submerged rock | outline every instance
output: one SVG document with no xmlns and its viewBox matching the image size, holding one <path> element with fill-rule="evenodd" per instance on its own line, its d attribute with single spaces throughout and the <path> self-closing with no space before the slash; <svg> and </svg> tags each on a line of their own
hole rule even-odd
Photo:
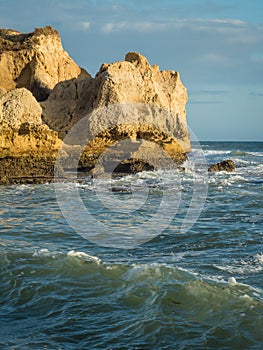
<svg viewBox="0 0 263 350">
<path fill-rule="evenodd" d="M 119 163 L 115 169 L 113 171 L 113 175 L 117 175 L 116 176 L 123 174 L 133 174 L 144 171 L 153 171 L 154 169 L 154 167 L 150 164 L 145 161 L 137 159 L 128 159 L 124 161 Z"/>
<path fill-rule="evenodd" d="M 235 172 L 235 165 L 233 161 L 228 159 L 229 160 L 224 160 L 215 164 L 211 165 L 208 170 L 210 172 L 226 171 L 227 172 Z"/>
</svg>

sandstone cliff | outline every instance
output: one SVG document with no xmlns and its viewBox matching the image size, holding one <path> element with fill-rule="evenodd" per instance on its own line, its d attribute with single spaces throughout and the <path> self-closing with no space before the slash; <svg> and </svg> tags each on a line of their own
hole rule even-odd
<svg viewBox="0 0 263 350">
<path fill-rule="evenodd" d="M 187 92 L 180 79 L 179 73 L 172 71 L 160 71 L 158 66 L 151 66 L 145 57 L 138 53 L 130 52 L 126 56 L 124 61 L 117 62 L 110 64 L 103 64 L 95 77 L 73 79 L 57 84 L 46 101 L 41 103 L 43 110 L 43 119 L 48 126 L 58 132 L 62 140 L 82 118 L 86 117 L 88 125 L 86 132 L 88 146 L 81 159 L 81 167 L 92 168 L 101 154 L 108 148 L 118 141 L 129 138 L 142 142 L 135 152 L 132 147 L 130 154 L 126 153 L 127 157 L 134 159 L 141 157 L 143 148 L 144 154 L 157 153 L 149 143 L 156 143 L 176 162 L 182 162 L 185 158 L 185 154 L 190 151 L 190 142 L 186 120 L 186 112 Z M 84 130 L 78 130 L 78 135 Z M 69 140 L 68 136 L 65 141 Z M 117 157 L 116 153 L 113 157 Z M 159 153 L 156 157 L 160 157 Z"/>
<path fill-rule="evenodd" d="M 0 86 L 8 91 L 17 87 L 25 87 L 31 91 L 38 101 L 45 100 L 48 96 L 50 92 L 58 82 L 80 76 L 90 76 L 86 72 L 77 65 L 62 48 L 60 37 L 57 31 L 48 26 L 44 28 L 38 28 L 32 33 L 25 34 L 16 31 L 1 29 L 0 32 Z"/>
<path fill-rule="evenodd" d="M 42 122 L 41 116 L 42 110 L 40 106 L 30 91 L 25 88 L 11 90 L 1 97 L 0 98 L 0 134 L 1 156 L 2 157 L 41 156 L 55 154 L 54 152 L 58 150 L 61 144 L 61 140 L 58 137 L 56 131 L 52 130 Z"/>
<path fill-rule="evenodd" d="M 100 69 L 95 78 L 79 79 L 74 79 L 57 84 L 47 100 L 41 103 L 43 110 L 43 119 L 52 129 L 57 130 L 62 139 L 76 122 L 96 109 L 102 109 L 111 105 L 138 104 L 143 104 L 162 108 L 166 112 L 162 119 L 160 114 L 159 116 L 150 115 L 151 121 L 146 117 L 139 120 L 140 125 L 153 125 L 153 118 L 155 117 L 154 124 L 160 132 L 165 132 L 176 140 L 182 148 L 184 152 L 190 152 L 190 143 L 186 120 L 186 112 L 185 108 L 187 100 L 187 92 L 180 79 L 179 73 L 172 71 L 160 71 L 158 66 L 151 66 L 148 62 L 146 58 L 138 53 L 131 52 L 126 55 L 125 61 L 108 64 L 103 64 Z M 104 130 L 106 125 L 115 126 L 116 118 L 110 124 L 108 111 L 104 116 L 104 120 L 101 116 L 99 121 L 93 121 L 94 135 Z M 125 113 L 125 122 L 127 125 L 127 118 L 133 117 L 134 109 L 131 114 Z M 123 121 L 119 119 L 119 124 Z"/>
<path fill-rule="evenodd" d="M 30 91 L 25 88 L 11 90 L 0 97 L 0 183 L 33 182 L 43 182 L 52 180 L 55 162 L 58 150 L 62 144 L 56 132 L 43 123 L 41 117 L 42 109 Z"/>
<path fill-rule="evenodd" d="M 107 159 L 111 158 L 116 161 L 117 169 L 135 171 L 155 168 L 155 158 L 163 157 L 162 151 L 176 163 L 181 163 L 185 158 L 186 153 L 190 151 L 190 143 L 186 120 L 185 106 L 187 101 L 187 92 L 180 79 L 179 73 L 172 71 L 161 71 L 158 66 L 151 66 L 145 57 L 138 53 L 132 52 L 127 54 L 124 61 L 107 64 L 103 64 L 94 78 L 78 66 L 63 49 L 58 33 L 49 26 L 28 34 L 24 34 L 9 30 L 0 30 L 0 176 L 3 182 L 22 182 L 22 178 L 41 179 L 52 179 L 54 166 L 59 148 L 63 145 L 63 158 L 69 168 L 72 164 L 66 161 L 74 158 L 76 150 L 80 147 L 81 152 L 76 166 L 80 169 L 92 170 L 104 152 Z M 129 148 L 115 145 L 127 139 L 131 141 Z M 153 146 L 158 145 L 159 149 Z"/>
</svg>

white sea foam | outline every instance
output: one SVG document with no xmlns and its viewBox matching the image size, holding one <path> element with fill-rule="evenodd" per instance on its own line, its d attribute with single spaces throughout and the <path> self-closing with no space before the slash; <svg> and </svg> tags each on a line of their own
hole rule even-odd
<svg viewBox="0 0 263 350">
<path fill-rule="evenodd" d="M 255 257 L 255 259 L 251 260 L 247 261 L 249 262 L 242 261 L 233 265 L 218 265 L 216 264 L 213 266 L 222 271 L 224 271 L 232 274 L 247 275 L 247 274 L 259 272 L 263 270 L 262 261 Z M 263 259 L 260 255 L 259 259 Z"/>
<path fill-rule="evenodd" d="M 205 156 L 216 155 L 226 155 L 231 154 L 231 151 L 221 150 L 204 150 L 204 152 Z"/>
<path fill-rule="evenodd" d="M 263 157 L 263 152 L 247 152 L 247 154 L 260 157 Z"/>
<path fill-rule="evenodd" d="M 231 157 L 231 159 L 235 162 L 236 166 L 238 165 L 240 167 L 249 165 L 258 164 L 255 162 L 251 162 L 253 161 L 246 160 L 236 157 Z"/>
<path fill-rule="evenodd" d="M 259 164 L 255 166 L 254 169 L 257 170 L 263 170 L 263 164 Z"/>
<path fill-rule="evenodd" d="M 99 264 L 101 263 L 101 259 L 98 258 L 98 257 L 90 255 L 84 252 L 71 250 L 67 254 L 68 257 L 72 257 L 80 259 L 87 261 L 97 262 L 95 263 Z"/>
<path fill-rule="evenodd" d="M 235 278 L 236 277 L 229 277 L 228 282 L 228 283 L 232 285 L 237 284 L 237 282 Z"/>
<path fill-rule="evenodd" d="M 243 176 L 237 174 L 235 175 L 231 175 L 229 180 L 233 182 L 240 181 L 242 181 L 247 182 L 248 180 Z"/>
<path fill-rule="evenodd" d="M 215 184 L 217 185 L 219 189 L 222 188 L 230 186 L 238 186 L 238 184 L 243 184 L 249 182 L 249 179 L 244 176 L 243 174 L 233 173 L 223 172 L 219 172 L 221 173 L 212 173 L 209 177 L 209 184 Z"/>
<path fill-rule="evenodd" d="M 255 255 L 254 258 L 254 262 L 259 264 L 263 264 L 263 253 L 259 253 Z"/>
<path fill-rule="evenodd" d="M 54 259 L 56 256 L 60 254 L 60 253 L 55 251 L 51 251 L 46 248 L 41 248 L 43 249 L 39 249 L 35 250 L 33 256 L 36 257 L 50 257 Z"/>
</svg>

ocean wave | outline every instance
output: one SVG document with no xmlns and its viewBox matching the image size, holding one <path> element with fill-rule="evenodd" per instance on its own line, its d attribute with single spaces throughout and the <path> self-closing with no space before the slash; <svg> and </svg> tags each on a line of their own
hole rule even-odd
<svg viewBox="0 0 263 350">
<path fill-rule="evenodd" d="M 213 156 L 224 155 L 231 154 L 231 151 L 221 150 L 203 150 L 205 155 L 208 156 Z"/>
<path fill-rule="evenodd" d="M 263 152 L 247 152 L 247 154 L 254 156 L 261 157 L 263 157 Z"/>
<path fill-rule="evenodd" d="M 252 156 L 263 157 L 263 152 L 256 151 L 256 152 L 240 150 L 210 150 L 204 149 L 202 150 L 206 156 L 213 156 L 224 155 L 239 156 L 243 157 L 244 156 Z M 193 152 L 195 152 L 195 151 L 194 149 Z M 197 153 L 199 150 L 196 151 Z"/>
<path fill-rule="evenodd" d="M 64 259 L 66 257 L 81 260 L 87 262 L 94 262 L 100 265 L 101 261 L 97 256 L 90 255 L 84 252 L 80 251 L 71 250 L 66 253 L 66 255 L 59 251 L 52 251 L 46 248 L 42 248 L 40 249 L 36 249 L 33 254 L 33 257 L 42 258 L 50 258 L 54 259 L 58 258 L 59 259 L 63 258 Z"/>
<path fill-rule="evenodd" d="M 246 151 L 238 150 L 235 150 L 230 152 L 230 154 L 233 156 L 239 156 L 243 157 L 246 156 L 250 156 L 263 157 L 263 152 L 256 152 Z"/>
<path fill-rule="evenodd" d="M 254 162 L 250 160 L 246 160 L 243 158 L 233 157 L 230 159 L 232 159 L 237 167 L 248 166 L 254 166 L 258 164 L 257 162 Z"/>
<path fill-rule="evenodd" d="M 257 170 L 262 171 L 263 171 L 263 164 L 258 164 L 254 166 L 254 170 L 257 171 Z"/>
<path fill-rule="evenodd" d="M 216 186 L 217 188 L 218 189 L 231 186 L 235 186 L 238 184 L 244 184 L 250 181 L 244 176 L 240 175 L 237 173 L 219 172 L 221 173 L 214 173 L 210 174 L 208 181 L 209 184 L 213 186 Z"/>
<path fill-rule="evenodd" d="M 172 264 L 162 263 L 118 262 L 117 259 L 108 261 L 89 254 L 82 250 L 54 251 L 43 247 L 37 250 L 32 250 L 30 254 L 17 251 L 12 254 L 7 252 L 9 261 L 1 272 L 1 299 L 4 314 L 8 317 L 14 313 L 18 315 L 24 314 L 29 308 L 32 314 L 41 315 L 41 327 L 49 334 L 72 334 L 72 323 L 69 321 L 73 319 L 77 339 L 81 338 L 80 331 L 90 323 L 96 330 L 96 337 L 81 337 L 95 348 L 95 341 L 110 341 L 112 327 L 118 330 L 119 334 L 129 334 L 129 342 L 138 339 L 153 348 L 158 342 L 160 349 L 162 337 L 154 337 L 160 333 L 168 335 L 172 345 L 179 335 L 183 340 L 187 325 L 194 323 L 199 324 L 201 337 L 204 326 L 212 330 L 220 324 L 230 324 L 233 330 L 246 330 L 250 326 L 249 336 L 260 334 L 262 327 L 259 318 L 263 311 L 263 292 L 248 285 L 240 283 L 236 274 L 231 274 L 230 280 L 216 276 L 212 276 Z M 262 264 L 262 255 L 254 255 L 255 264 Z M 235 331 L 227 338 L 229 342 L 235 341 Z M 171 324 L 174 331 L 171 339 Z M 123 347 L 124 343 L 118 343 L 118 347 Z M 83 344 L 83 348 L 87 348 L 87 343 Z M 102 330 L 101 325 L 102 319 L 104 323 Z M 10 275 L 9 267 L 13 271 Z"/>
<path fill-rule="evenodd" d="M 232 265 L 224 264 L 226 265 L 218 265 L 216 264 L 213 266 L 222 271 L 228 272 L 228 273 L 236 275 L 247 275 L 249 274 L 261 272 L 263 269 L 263 253 L 259 253 L 254 255 L 251 259 L 247 261 L 241 260 Z"/>
<path fill-rule="evenodd" d="M 93 256 L 88 254 L 84 252 L 71 250 L 67 253 L 67 257 L 76 258 L 82 260 L 86 262 L 96 262 L 94 263 L 99 264 L 101 263 L 101 259 L 96 256 Z"/>
<path fill-rule="evenodd" d="M 244 156 L 247 156 L 249 153 L 245 151 L 235 150 L 236 151 L 232 151 L 229 153 L 233 156 L 242 156 L 240 157 Z"/>
<path fill-rule="evenodd" d="M 37 257 L 52 258 L 57 258 L 55 257 L 61 255 L 61 253 L 56 251 L 51 251 L 46 248 L 42 248 L 40 249 L 36 249 L 33 254 L 33 257 Z"/>
<path fill-rule="evenodd" d="M 17 261 L 24 262 L 24 266 L 30 270 L 30 266 L 34 264 L 36 271 L 38 268 L 42 269 L 45 264 L 51 268 L 54 264 L 61 270 L 57 270 L 59 274 L 69 271 L 67 269 L 68 264 L 74 265 L 77 261 L 76 268 L 80 263 L 85 267 L 92 268 L 95 274 L 98 269 L 105 271 L 115 271 L 115 277 L 123 281 L 132 283 L 138 281 L 146 281 L 147 279 L 157 282 L 168 282 L 172 280 L 177 281 L 177 283 L 185 284 L 193 280 L 201 280 L 207 283 L 211 283 L 227 285 L 228 281 L 219 277 L 206 275 L 196 271 L 174 264 L 183 259 L 188 253 L 179 254 L 179 259 L 173 261 L 173 265 L 165 262 L 145 263 L 132 263 L 117 261 L 106 261 L 95 255 L 88 254 L 88 252 L 71 250 L 66 252 L 42 248 L 36 249 L 32 247 L 25 250 L 20 246 L 21 250 L 17 247 L 13 250 L 6 247 L 0 251 L 2 257 L 8 257 L 8 260 L 3 258 L 3 263 L 8 261 L 8 263 Z M 233 265 L 212 265 L 218 269 L 234 275 L 241 275 L 256 272 L 263 270 L 263 253 L 257 253 L 248 261 L 241 260 Z M 200 255 L 200 252 L 193 252 L 194 255 Z M 20 269 L 21 265 L 16 267 Z M 53 264 L 49 265 L 50 261 Z M 91 265 L 86 263 L 92 263 Z"/>
<path fill-rule="evenodd" d="M 233 274 L 237 274 L 244 275 L 252 273 L 256 273 L 262 271 L 263 269 L 263 267 L 262 266 L 258 266 L 247 264 L 243 265 L 236 266 L 230 265 L 223 265 L 225 266 L 218 265 L 214 265 L 217 269 Z"/>
</svg>

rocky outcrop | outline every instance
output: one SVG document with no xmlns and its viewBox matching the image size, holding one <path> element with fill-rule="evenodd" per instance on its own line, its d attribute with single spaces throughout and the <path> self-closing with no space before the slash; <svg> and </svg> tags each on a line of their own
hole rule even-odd
<svg viewBox="0 0 263 350">
<path fill-rule="evenodd" d="M 42 156 L 34 157 L 7 157 L 0 159 L 0 185 L 22 184 L 43 183 L 52 182 L 54 179 L 54 171 L 55 161 L 53 157 L 49 158 L 47 154 Z M 63 173 L 60 174 L 63 176 Z"/>
<path fill-rule="evenodd" d="M 233 161 L 228 159 L 229 160 L 224 160 L 215 164 L 211 165 L 208 170 L 210 172 L 226 171 L 227 172 L 235 172 L 235 165 Z"/>
<path fill-rule="evenodd" d="M 136 152 L 132 146 L 132 151 L 126 155 L 128 159 L 134 159 L 138 162 L 143 149 L 144 154 L 150 154 L 151 148 L 150 143 L 158 144 L 176 163 L 183 163 L 186 153 L 190 151 L 190 143 L 186 120 L 186 113 L 185 108 L 187 100 L 187 92 L 180 79 L 179 73 L 172 71 L 160 71 L 158 66 L 151 66 L 145 57 L 138 53 L 130 52 L 126 56 L 124 61 L 107 64 L 103 64 L 94 78 L 89 77 L 85 79 L 80 78 L 58 83 L 46 101 L 41 103 L 43 110 L 43 119 L 48 126 L 57 131 L 64 142 L 75 143 L 70 141 L 68 136 L 64 139 L 76 126 L 81 119 L 86 118 L 87 126 L 85 130 L 75 130 L 75 134 L 84 136 L 87 146 L 80 160 L 80 166 L 89 169 L 93 168 L 99 156 L 107 149 L 121 140 L 130 138 L 140 142 Z M 115 160 L 123 158 L 115 152 L 111 155 Z M 156 150 L 151 152 L 157 157 Z M 133 160 L 129 166 L 133 167 Z M 152 162 L 156 162 L 150 157 Z"/>
<path fill-rule="evenodd" d="M 158 165 L 155 159 L 165 157 L 178 164 L 182 163 L 190 149 L 190 143 L 186 120 L 185 106 L 187 101 L 187 92 L 180 79 L 179 73 L 174 71 L 161 71 L 158 66 L 151 66 L 145 57 L 135 52 L 128 53 L 123 61 L 102 65 L 94 78 L 78 66 L 63 49 L 58 33 L 50 27 L 37 29 L 32 33 L 25 34 L 10 30 L 0 30 L 0 175 L 2 183 L 52 180 L 54 166 L 59 150 L 62 145 L 63 165 L 67 168 L 77 166 L 79 170 L 96 173 L 99 169 L 107 170 L 104 165 L 110 162 L 113 173 L 133 172 L 155 169 Z M 107 162 L 95 168 L 97 163 L 102 160 L 103 153 Z M 129 139 L 129 146 L 121 144 Z"/>
<path fill-rule="evenodd" d="M 35 182 L 49 181 L 52 179 L 54 170 L 54 163 L 56 159 L 58 150 L 62 144 L 56 132 L 43 123 L 41 117 L 42 109 L 30 91 L 24 88 L 11 90 L 0 97 L 0 183 L 12 183 Z"/>
<path fill-rule="evenodd" d="M 33 96 L 31 92 L 25 88 L 11 90 L 0 97 L 0 122 L 5 123 L 12 129 L 18 129 L 22 123 L 26 123 L 38 125 L 42 124 L 41 114 L 42 110 L 39 104 Z"/>
<path fill-rule="evenodd" d="M 77 77 L 89 77 L 89 74 L 79 67 L 62 48 L 61 42 L 58 32 L 50 27 L 36 29 L 31 33 L 22 33 L 12 30 L 0 29 L 0 183 L 42 182 L 53 179 L 55 162 L 61 142 L 56 131 L 49 128 L 42 120 L 42 109 L 38 102 L 46 99 L 57 83 Z"/>
<path fill-rule="evenodd" d="M 8 157 L 34 156 L 49 155 L 54 154 L 55 155 L 61 144 L 61 141 L 58 137 L 56 131 L 50 129 L 47 125 L 43 124 L 41 117 L 42 109 L 30 91 L 24 88 L 12 90 L 3 95 L 0 99 L 0 132 L 1 158 Z"/>
<path fill-rule="evenodd" d="M 61 43 L 60 37 L 57 31 L 48 26 L 44 28 L 38 28 L 32 33 L 26 34 L 11 30 L 0 29 L 0 87 L 8 91 L 17 87 L 25 87 L 31 91 L 38 101 L 46 100 L 50 92 L 58 82 L 64 81 L 75 77 L 84 76 L 88 77 L 89 75 L 75 63 L 63 49 Z"/>
<path fill-rule="evenodd" d="M 133 134 L 138 132 L 138 125 L 142 126 L 145 131 L 147 125 L 173 138 L 182 148 L 184 152 L 190 152 L 190 143 L 186 120 L 186 112 L 187 92 L 180 79 L 179 73 L 172 71 L 160 71 L 158 66 L 151 66 L 145 57 L 136 52 L 131 52 L 126 55 L 125 61 L 116 62 L 111 64 L 103 64 L 95 78 L 75 79 L 57 84 L 47 100 L 41 103 L 43 110 L 43 120 L 63 138 L 73 126 L 83 117 L 91 114 L 90 119 L 91 133 L 93 137 L 105 130 L 106 125 L 108 129 L 117 126 L 136 123 L 134 133 L 131 126 L 128 131 Z M 153 110 L 145 112 L 146 108 L 141 105 L 157 107 Z M 122 106 L 114 108 L 105 110 L 110 106 Z M 96 109 L 100 109 L 100 113 L 92 113 Z M 118 120 L 116 116 L 116 110 L 118 114 Z"/>
</svg>

